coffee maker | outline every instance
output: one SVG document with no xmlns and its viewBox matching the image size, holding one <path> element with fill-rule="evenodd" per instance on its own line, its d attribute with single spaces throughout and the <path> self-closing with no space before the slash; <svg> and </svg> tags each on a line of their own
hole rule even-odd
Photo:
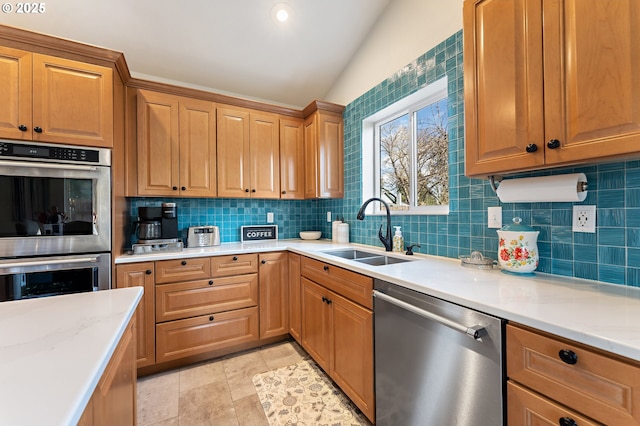
<svg viewBox="0 0 640 426">
<path fill-rule="evenodd" d="M 134 224 L 134 230 L 138 239 L 138 243 L 133 245 L 134 254 L 142 253 L 160 250 L 167 251 L 181 250 L 183 246 L 181 240 L 178 239 L 178 225 L 177 208 L 176 203 L 162 203 L 161 207 L 138 207 L 138 220 Z"/>
</svg>

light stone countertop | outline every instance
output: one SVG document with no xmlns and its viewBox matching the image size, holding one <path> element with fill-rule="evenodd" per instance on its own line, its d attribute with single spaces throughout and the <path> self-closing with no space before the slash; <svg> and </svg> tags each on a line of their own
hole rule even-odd
<svg viewBox="0 0 640 426">
<path fill-rule="evenodd" d="M 127 288 L 6 302 L 0 303 L 0 425 L 73 425 L 77 423 L 127 326 L 142 296 L 142 287 Z"/>
<path fill-rule="evenodd" d="M 462 267 L 459 260 L 427 255 L 416 255 L 409 257 L 401 253 L 385 253 L 382 248 L 352 244 L 334 244 L 329 240 L 306 241 L 293 239 L 267 242 L 231 243 L 209 248 L 187 249 L 181 252 L 143 255 L 124 255 L 116 258 L 116 264 L 146 261 L 235 254 L 246 252 L 263 252 L 287 250 L 440 298 L 505 319 L 599 348 L 640 362 L 640 288 L 538 273 L 524 277 L 504 273 L 499 270 L 479 270 Z M 372 266 L 326 254 L 324 251 L 350 247 L 372 251 L 414 260 L 410 262 L 381 266 Z"/>
</svg>

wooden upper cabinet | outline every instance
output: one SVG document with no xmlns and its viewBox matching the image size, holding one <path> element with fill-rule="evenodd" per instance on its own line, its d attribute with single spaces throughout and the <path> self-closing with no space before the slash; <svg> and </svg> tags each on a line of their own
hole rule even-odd
<svg viewBox="0 0 640 426">
<path fill-rule="evenodd" d="M 6 95 L 5 101 L 0 107 L 0 137 L 47 142 L 104 147 L 113 147 L 113 75 L 111 68 L 8 48 L 0 46 L 0 92 Z"/>
<path fill-rule="evenodd" d="M 302 119 L 286 118 L 280 117 L 280 186 L 282 199 L 304 199 L 304 123 Z"/>
<path fill-rule="evenodd" d="M 343 120 L 341 114 L 318 110 L 305 119 L 304 128 L 305 164 L 305 187 L 304 194 L 305 198 L 342 198 L 344 194 L 344 147 Z"/>
<path fill-rule="evenodd" d="M 0 137 L 16 139 L 31 139 L 32 131 L 32 54 L 22 50 L 0 47 L 0 90 L 3 100 L 0 104 Z M 22 125 L 25 130 L 20 130 Z"/>
<path fill-rule="evenodd" d="M 219 197 L 254 198 L 279 198 L 280 187 L 279 176 L 279 125 L 277 114 L 266 113 L 247 109 L 226 106 L 218 109 L 217 116 L 218 160 L 218 193 Z"/>
<path fill-rule="evenodd" d="M 207 197 L 216 195 L 216 134 L 215 103 L 197 100 L 144 90 L 137 90 L 137 117 L 138 195 L 157 196 L 180 196 Z"/>
<path fill-rule="evenodd" d="M 464 38 L 465 122 L 465 175 L 480 177 L 598 160 L 634 153 L 640 150 L 640 80 L 634 77 L 640 73 L 640 52 L 633 47 L 640 44 L 640 32 L 637 24 L 640 20 L 640 5 L 631 0 L 544 0 L 540 2 L 503 0 L 465 0 L 463 16 Z"/>
</svg>

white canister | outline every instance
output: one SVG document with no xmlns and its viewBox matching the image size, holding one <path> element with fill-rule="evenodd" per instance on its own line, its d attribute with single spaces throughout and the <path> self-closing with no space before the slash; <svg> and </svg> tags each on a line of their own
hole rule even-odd
<svg viewBox="0 0 640 426">
<path fill-rule="evenodd" d="M 337 243 L 343 244 L 345 243 L 349 243 L 349 224 L 347 223 L 340 223 L 338 226 L 338 238 Z"/>
<path fill-rule="evenodd" d="M 332 242 L 337 243 L 338 241 L 338 226 L 343 222 L 339 220 L 336 220 L 332 222 Z"/>
<path fill-rule="evenodd" d="M 503 271 L 519 274 L 531 274 L 537 268 L 539 261 L 539 255 L 537 245 L 537 239 L 539 232 L 528 226 L 520 224 L 522 218 L 514 217 L 512 225 L 508 225 L 497 231 L 499 239 L 498 256 L 498 262 Z"/>
</svg>

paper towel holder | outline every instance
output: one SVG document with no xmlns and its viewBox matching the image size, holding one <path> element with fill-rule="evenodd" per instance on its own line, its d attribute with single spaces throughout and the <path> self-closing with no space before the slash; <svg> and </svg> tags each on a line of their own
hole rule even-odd
<svg viewBox="0 0 640 426">
<path fill-rule="evenodd" d="M 499 182 L 498 183 L 503 180 L 502 176 L 498 176 L 493 175 L 489 176 L 489 182 L 492 189 L 494 193 L 497 193 L 497 187 L 496 182 Z M 588 182 L 584 181 L 585 182 L 581 181 L 577 183 L 577 192 L 584 192 L 588 190 Z"/>
</svg>

